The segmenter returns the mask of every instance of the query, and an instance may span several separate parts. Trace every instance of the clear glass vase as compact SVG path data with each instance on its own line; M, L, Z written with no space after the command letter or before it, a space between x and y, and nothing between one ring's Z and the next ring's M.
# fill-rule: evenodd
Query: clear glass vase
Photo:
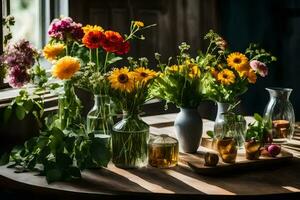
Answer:
M61 129L62 130L67 129L72 126L74 126L79 123L80 123L81 119L81 113L80 115L81 109L81 103L75 92L73 85L68 81L67 80L64 84L64 89L62 93L58 96L58 122Z
M217 109L217 114L214 125L214 133L215 139L222 137L224 133L224 126L228 123L228 119L225 118L230 116L234 117L231 127L235 131L235 135L234 136L237 143L237 145L239 149L243 149L244 147L246 127L247 125L245 118L241 115L236 115L236 114L232 112L228 112L230 105L229 103L223 103L217 102L218 110Z
M264 116L265 120L270 120L272 123L272 135L273 139L280 141L287 141L287 139L291 139L294 131L295 120L295 116L293 107L290 101L289 102L289 97L292 91L292 89L286 88L266 88L270 95L270 99L265 109Z
M236 115L233 113L224 113L223 116L224 116L224 120L222 124L219 132L216 138L217 140L217 149L224 163L235 163L239 143L238 142L238 130L239 128L236 122Z
M112 114L111 116L110 101L111 103L109 96L105 95L94 95L94 105L87 115L87 122L86 126L87 130L87 133L93 133L96 135L102 135L100 134L110 135L112 129L113 123Z
M149 125L144 122L137 113L130 113L124 112L122 120L113 126L112 137L112 154L113 152L112 160L115 166L122 168L133 168L142 167L146 166L148 161L147 156L147 144L149 137Z

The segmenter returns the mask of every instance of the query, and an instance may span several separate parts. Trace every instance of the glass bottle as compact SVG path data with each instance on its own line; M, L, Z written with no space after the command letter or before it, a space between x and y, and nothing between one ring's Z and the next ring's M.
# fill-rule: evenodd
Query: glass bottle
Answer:
M264 116L265 120L270 120L272 123L272 135L273 139L283 141L283 142L288 140L286 139L291 139L292 136L294 131L295 120L295 116L293 107L290 101L289 102L289 97L292 91L292 89L288 88L266 88L270 95L270 99L265 109Z
M112 160L114 164L118 167L123 168L133 168L142 167L146 166L148 161L147 156L147 144L149 137L149 125L142 120L137 112L127 113L129 112L123 112L123 119L119 122L113 126L112 135Z
M113 123L113 121L110 108L110 100L109 96L105 95L94 95L94 105L87 115L87 133L92 133L92 131L95 135L102 134L110 134L112 129Z
M154 167L163 168L168 168L176 166L178 162L178 156L179 148L177 139L176 139L165 134L160 135L152 136L151 136L148 144L149 164Z

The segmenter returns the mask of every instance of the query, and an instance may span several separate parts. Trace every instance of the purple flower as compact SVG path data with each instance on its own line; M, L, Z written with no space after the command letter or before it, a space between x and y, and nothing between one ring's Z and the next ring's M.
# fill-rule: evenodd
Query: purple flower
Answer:
M69 39L74 40L81 40L83 36L83 33L82 26L80 23L76 23L69 17L63 17L65 18L58 19L54 19L50 25L49 28L48 33L50 37L61 40L65 40Z
M39 54L35 48L26 40L21 40L14 44L10 44L7 46L1 59L3 63L7 68L8 72L8 80L9 84L13 87L21 87L25 84L30 80L30 77L28 73L28 69L29 69L33 66L35 62L35 58L38 57Z
M268 75L268 69L265 63L261 62L257 60L252 60L251 62L250 60L250 65L253 70L261 76L264 77Z
M30 77L26 69L22 69L18 67L14 67L9 70L8 78L8 82L10 86L15 88L19 88L23 86L30 81Z

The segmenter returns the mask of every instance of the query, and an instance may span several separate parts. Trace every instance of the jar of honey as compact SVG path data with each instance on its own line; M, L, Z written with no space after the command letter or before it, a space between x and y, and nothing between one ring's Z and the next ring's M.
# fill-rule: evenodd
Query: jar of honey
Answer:
M159 168L168 168L176 166L178 163L178 158L179 150L178 143L177 139L176 139L165 134L161 134L163 135L152 135L150 138L148 145L148 161L151 166Z

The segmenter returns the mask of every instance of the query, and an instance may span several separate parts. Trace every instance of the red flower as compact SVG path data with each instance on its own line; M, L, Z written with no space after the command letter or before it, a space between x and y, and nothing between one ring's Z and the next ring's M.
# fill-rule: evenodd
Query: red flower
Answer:
M83 44L88 48L92 49L99 48L101 46L102 46L103 41L105 40L105 36L103 32L99 31L90 31L86 33L82 39Z
M105 34L105 39L102 44L103 49L108 52L110 52L118 54L125 54L129 52L130 46L129 42L124 40L124 39L118 32L110 31L105 31L104 36Z

